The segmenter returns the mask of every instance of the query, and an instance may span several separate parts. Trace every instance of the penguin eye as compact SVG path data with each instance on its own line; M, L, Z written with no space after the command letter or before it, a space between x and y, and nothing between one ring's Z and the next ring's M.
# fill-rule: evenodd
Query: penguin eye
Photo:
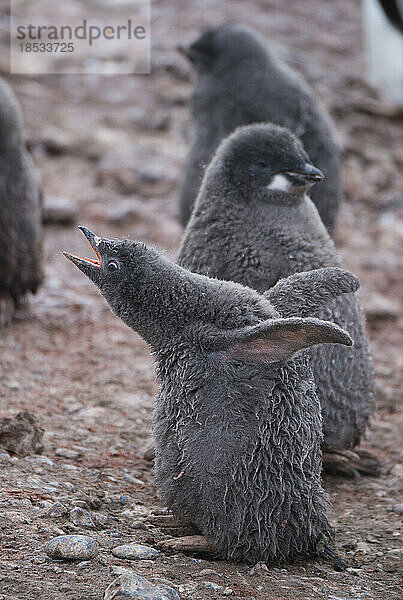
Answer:
M267 168L268 166L267 162L263 159L258 159L256 163L258 167L263 168Z
M110 272L116 272L120 267L119 263L115 260L112 260L108 262L107 266L107 270Z

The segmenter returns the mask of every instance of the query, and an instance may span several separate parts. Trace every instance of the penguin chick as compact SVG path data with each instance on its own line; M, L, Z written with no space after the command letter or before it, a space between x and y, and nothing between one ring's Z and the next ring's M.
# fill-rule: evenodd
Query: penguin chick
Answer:
M35 292L42 281L41 257L42 241L41 195L40 189L33 164L24 146L22 127L22 119L17 99L8 84L0 77L0 327L6 325L11 321L16 309L28 291Z
M326 498L321 485L321 415L308 358L303 350L315 344L352 344L350 336L336 325L313 318L281 318L268 300L255 291L235 283L212 279L187 271L144 244L132 241L113 241L98 237L81 226L98 259L87 259L65 253L67 257L96 284L114 313L148 342L154 351L160 388L153 416L156 453L155 474L163 501L178 517L201 531L222 557L234 561L275 563L315 553L332 534L326 516ZM346 283L350 290L356 288L356 279L346 273L343 285L334 289L337 296Z
M301 140L312 161L326 176L325 181L312 191L312 198L326 227L332 234L342 196L340 173L340 152L334 137L333 126L328 115L320 105L313 92L302 78L273 55L262 36L250 28L235 24L226 24L208 29L191 46L179 48L191 62L196 74L196 81L191 104L191 111L194 123L194 140L186 163L184 180L180 200L181 222L186 225L199 190L204 172L220 142L239 126L255 123L270 122L290 128Z
M325 267L341 267L341 261L315 206L305 193L317 181L323 179L320 171L312 165L300 142L289 130L273 125L259 124L239 128L223 142L208 168L190 221L182 242L178 262L187 269L210 276L242 283L262 293L274 286L282 278L303 271ZM336 452L351 449L359 443L373 409L374 374L366 337L364 319L357 298L350 293L338 298L314 315L332 321L349 330L356 342L353 348L323 346L310 350L311 362L323 413L324 447L325 452ZM357 469L366 472L367 468L363 462ZM311 298L315 297L315 286L311 291Z

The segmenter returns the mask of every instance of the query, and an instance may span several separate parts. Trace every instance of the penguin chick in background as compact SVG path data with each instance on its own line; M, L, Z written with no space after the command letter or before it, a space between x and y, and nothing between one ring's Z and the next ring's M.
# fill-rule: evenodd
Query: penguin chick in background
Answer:
M0 77L0 327L10 323L19 304L24 298L27 292L35 293L42 280L41 258L42 240L42 217L40 188L33 164L24 144L22 126L22 118L18 102L9 85Z
M178 263L193 272L241 283L262 293L271 288L281 279L299 272L324 267L341 267L341 261L315 206L305 193L313 184L323 179L322 172L312 165L300 142L289 130L273 125L259 124L239 128L221 144L208 168L179 252ZM355 342L354 347L324 346L310 350L311 363L322 408L324 437L325 467L329 471L341 471L354 476L358 472L377 474L377 461L350 452L360 441L373 409L374 374L366 337L364 318L357 299L352 293L340 297L314 315L322 319L333 321L350 332Z
M97 285L113 312L148 342L154 352L160 388L153 416L156 451L155 475L163 501L179 518L203 533L207 540L223 558L252 564L262 560L269 564L320 553L332 533L326 515L326 499L321 483L321 423L320 406L305 349L317 344L352 344L350 336L336 325L313 318L281 318L269 300L255 291L235 283L210 279L183 269L152 248L134 241L116 241L100 238L82 227L98 259L87 259L65 253L67 257ZM332 281L319 300L320 305L330 297L358 288L355 276L337 269L329 269L320 276ZM310 293L311 278L305 289L300 275L295 294L289 293L291 303L300 305Z
M181 221L186 226L199 190L204 172L220 142L239 126L255 123L270 122L289 128L300 138L313 163L322 170L327 179L312 191L312 198L328 231L333 233L339 205L343 196L340 177L340 152L334 138L333 126L328 115L318 102L313 92L302 78L277 58L267 46L264 38L252 29L242 25L228 24L208 29L202 36L189 46L178 48L191 62L196 74L195 88L191 102L191 111L194 123L193 143L186 163L184 180L180 200Z

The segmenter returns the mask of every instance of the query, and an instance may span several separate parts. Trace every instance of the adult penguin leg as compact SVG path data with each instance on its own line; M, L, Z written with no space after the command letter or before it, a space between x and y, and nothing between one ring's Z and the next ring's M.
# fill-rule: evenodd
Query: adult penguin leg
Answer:
M375 454L365 450L356 449L354 450L334 450L336 451L327 450L323 455L323 469L324 473L334 475L340 475L349 477L358 478L362 475L376 477L380 476L383 472L382 464Z

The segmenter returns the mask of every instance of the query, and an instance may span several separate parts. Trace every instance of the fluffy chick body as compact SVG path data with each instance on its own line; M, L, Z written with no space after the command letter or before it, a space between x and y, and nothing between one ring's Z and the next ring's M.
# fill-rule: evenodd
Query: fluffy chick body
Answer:
M196 81L191 103L191 110L194 126L193 141L186 163L184 180L180 200L181 218L184 225L188 222L205 170L221 141L238 127L254 123L271 122L288 128L300 138L313 163L324 172L326 180L312 191L312 198L327 229L333 232L339 205L343 196L340 175L340 151L335 139L334 128L329 116L320 105L312 91L303 78L278 59L268 47L263 37L251 29L242 25L222 25L208 30L185 51L189 53L196 71Z
M341 260L314 204L304 192L289 193L279 190L268 189L266 185L255 186L256 172L248 172L248 160L258 161L260 156L267 152L270 164L274 165L272 173L286 170L287 164L299 155L305 160L307 156L293 135L287 130L275 126L258 125L240 128L221 145L207 170L192 216L184 236L178 258L178 263L191 271L244 284L262 293L272 287L282 278L303 271L325 267L341 267ZM350 293L334 299L328 306L315 313L319 318L333 322L348 330L354 340L354 347L326 346L312 348L309 353L323 413L324 449L333 451L353 448L360 440L373 410L374 375L366 337L364 317L356 297ZM316 294L313 286L310 295Z
M114 313L146 340L154 350L160 387L153 418L156 455L155 474L163 500L177 516L199 528L224 558L251 563L258 561L273 563L317 553L317 545L329 538L331 531L326 515L326 497L321 484L321 412L306 351L295 356L295 351L322 342L352 343L350 338L336 326L313 319L281 319L269 299L237 283L216 280L192 273L173 263L153 249L137 242L104 240L82 228L96 250L100 263L67 255L99 288ZM356 278L343 274L348 289L356 289ZM344 293L344 288L336 284L333 293ZM300 287L294 301L302 294Z

